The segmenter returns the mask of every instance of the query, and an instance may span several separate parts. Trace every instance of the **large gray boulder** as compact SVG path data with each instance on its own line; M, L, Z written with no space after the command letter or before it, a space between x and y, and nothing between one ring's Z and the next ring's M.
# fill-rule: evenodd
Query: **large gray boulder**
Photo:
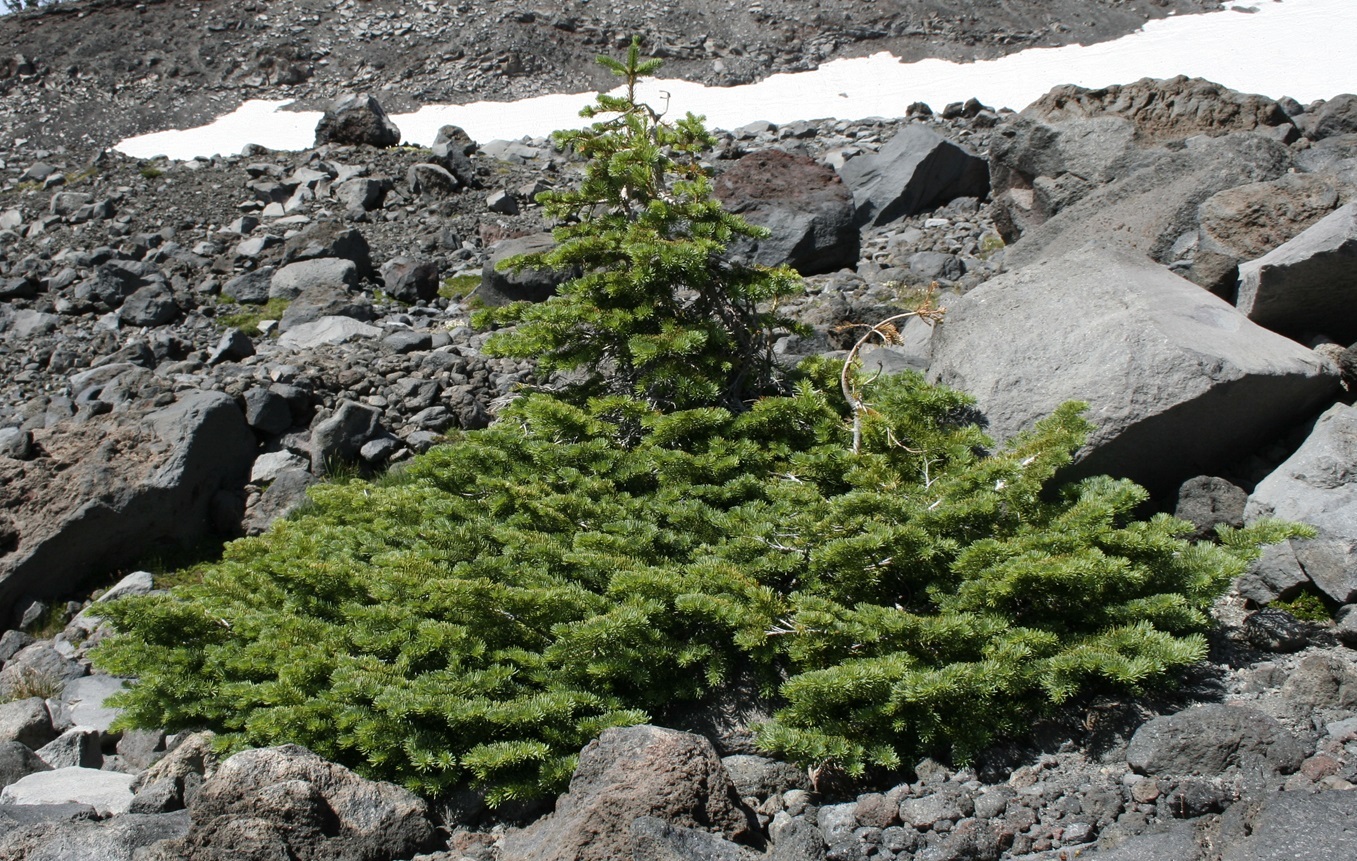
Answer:
M1275 180L1248 184L1218 192L1199 206L1200 233L1198 249L1224 254L1240 260L1248 260L1265 255L1298 235L1357 195L1357 185L1335 174L1289 173Z
M15 602L24 594L40 598L68 595L93 572L127 564L158 545L195 543L221 524L212 519L222 504L221 495L237 491L246 484L257 443L234 399L222 392L194 391L183 394L176 403L124 421L66 426L34 432L45 455L25 461L0 460L0 508L9 511L19 535L11 549L0 548L0 620L7 619Z
M1357 339L1357 262L1357 201L1335 210L1293 238L1261 257L1241 264L1237 306L1251 319L1263 326L1296 337L1321 333L1346 344Z
M364 322L374 319L375 313L367 297L330 285L314 285L307 288L289 303L278 324L279 332L286 333L295 328L329 317L345 317Z
M650 726L638 726L622 729L609 729L583 749L568 792L558 799L555 812L506 839L501 850L500 861L609 861L632 857L632 828L639 818L652 817L661 821L643 823L636 835L655 851L657 843L686 842L680 833L664 830L664 825L710 832L731 843L752 843L758 831L750 813L743 807L710 742L697 735ZM731 857L723 846L719 858Z
M295 236L290 237L284 242L282 264L288 264L296 261L329 258L338 258L353 261L360 279L371 277L373 270L370 246L365 236L355 228L343 226L341 222L324 221L314 223Z
M4 822L0 820L0 857L33 861L147 861L157 850L155 845L161 841L181 836L187 832L190 822L187 811L159 815L125 814L100 822L81 817L37 822L25 825L18 824L7 833L3 833ZM15 813L18 809L10 808L8 812Z
M1298 450L1256 486L1244 513L1247 521L1270 516L1314 525L1319 533L1317 539L1290 542L1299 565L1314 584L1339 604L1357 602L1357 471L1357 407L1338 403L1323 414Z
M1277 720L1255 709L1243 706L1208 704L1153 719L1140 727L1133 736L1127 748L1127 761L1135 772L1149 776L1180 775L1219 776L1231 769L1244 769L1271 774L1291 774L1299 768L1306 755L1305 748Z
M1139 139L1149 142L1180 140L1199 135L1217 135L1238 131L1253 131L1281 140L1294 139L1298 134L1290 118L1275 100L1262 96L1237 92L1210 81L1180 76L1167 79L1145 78L1129 84L1090 89L1072 85L1057 86L1023 110L1023 114L1047 123L1103 116L1123 117L1134 123Z
M1105 473L1133 479L1165 492L1189 477L1213 472L1295 422L1337 388L1334 372L1310 350L1250 323L1232 306L1143 257L1106 245L1088 245L1076 252L994 278L952 303L933 338L929 378L974 395L992 436L1005 441L1071 399L1089 402L1088 417L1097 427L1069 476Z
M66 767L52 770L31 773L0 791L0 804L35 805L74 803L90 805L103 815L126 813L133 797L130 786L135 779L133 775L80 767Z
M189 804L192 824L185 836L159 845L155 859L193 858L199 861L226 861L238 858L286 858L301 861L386 861L393 858L408 858L437 847L437 836L425 801L399 786L362 779L347 768L328 762L296 744L241 752L222 763Z
M367 145L378 147L391 147L401 142L401 132L374 97L364 94L349 94L336 99L325 111L316 128L315 145L334 144Z
M307 290L324 290L341 291L358 286L357 266L350 260L339 258L317 258L297 261L283 267L272 274L267 291L267 298L295 299Z
M989 169L985 160L921 125L910 125L902 129L876 153L858 156L846 162L839 172L852 193L857 210L856 224L877 226L942 205L958 197L985 197L989 192Z
M1128 173L1134 166L1136 127L1130 120L1115 116L1098 116L1048 124L1028 116L1018 116L997 128L990 145L990 168L992 195L1002 217L998 225L1009 242L1047 220L1095 188Z
M730 245L730 255L766 266L789 265L805 275L824 273L855 265L859 255L859 232L854 223L853 196L835 172L808 157L777 150L764 150L743 156L720 174L714 185L715 195L728 210L741 215L753 224L770 230L770 236L759 240L743 239Z
M1175 147L1154 147L1132 152L1108 168L1111 180L1087 189L1068 177L1037 177L1028 182L1034 189L1047 182L1046 199L1059 199L1061 208L1047 219L1022 209L1023 200L1011 192L997 199L996 221L1007 238L1022 237L1005 249L1005 264L1014 268L1076 249L1092 241L1117 244L1168 264L1173 248L1185 235L1196 238L1200 204L1223 189L1280 178L1293 166L1292 150L1275 140L1258 134L1237 132L1219 137L1194 137ZM1034 196L1032 207L1041 201Z
M1296 859L1335 859L1349 856L1357 842L1357 791L1324 791L1319 793L1282 792L1274 794L1241 817L1247 825L1239 830L1247 836L1225 849L1218 857L1223 861L1292 861Z
M524 268L516 272L511 270L500 271L499 265L504 261L515 256L548 252L555 247L555 241L550 233L541 233L501 241L492 247L489 257L483 268L481 285L473 293L484 305L499 306L516 301L542 302L554 295L558 286L574 276L571 272L540 268Z

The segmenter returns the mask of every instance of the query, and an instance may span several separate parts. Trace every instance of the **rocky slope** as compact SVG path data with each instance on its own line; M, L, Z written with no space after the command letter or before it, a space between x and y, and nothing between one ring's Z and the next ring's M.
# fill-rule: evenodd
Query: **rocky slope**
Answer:
M810 69L827 59L886 51L909 60L932 57L962 60L995 56L1028 47L1100 41L1130 32L1152 17L1219 9L1217 0L879 0L870 3L778 0L743 3L708 0L613 2L570 0L564 3L417 2L393 0L249 0L245 2L200 2L192 0L85 0L0 19L0 127L5 138L23 137L45 146L80 143L102 148L133 134L200 124L250 98L294 99L307 108L351 89L381 91L386 108L402 112L430 104L590 90L606 83L592 59L642 36L650 53L666 58L666 74L721 86L749 82L776 72Z
M99 96L103 60L71 75L46 59L101 37L80 12L135 40L130 18L174 13L221 40L183 39L183 45L244 45L251 34L207 20L264 21L281 42L322 31L361 41L355 29L280 23L306 3L262 4L85 4L0 24L5 39L49 27L50 50L0 84L18 142L3 141L0 198L0 630L0 844L0 858L476 858L963 859L1340 857L1357 810L1357 412L1353 261L1357 242L1357 95L1302 107L1179 78L1091 92L1062 87L1017 116L968 102L896 122L759 124L723 133L711 160L725 204L774 229L776 240L737 251L766 262L792 261L807 275L807 293L791 308L815 333L779 341L786 359L845 346L839 323L878 319L936 281L949 312L941 328L907 327L903 343L868 358L887 371L910 366L973 393L998 438L1069 397L1087 400L1100 429L1077 468L1138 477L1157 493L1156 507L1210 528L1274 515L1313 523L1319 536L1273 548L1219 605L1211 656L1171 696L1090 699L966 768L929 761L858 786L757 757L739 732L712 719L681 722L707 737L648 727L607 733L585 751L569 793L554 806L487 813L472 793L431 804L287 746L216 762L205 737L110 731L103 698L123 682L91 672L86 651L105 634L90 587L118 583L100 598L158 586L135 562L262 527L304 499L305 486L334 470L378 471L434 444L447 429L483 426L531 367L480 355L484 335L466 324L472 304L549 295L553 276L501 277L488 265L544 230L535 191L571 183L578 165L542 141L470 143L451 131L430 151L332 141L308 151L144 164L102 151L108 137L143 130L179 99L206 112L248 93L260 66L201 64ZM426 76L395 50L415 22L362 42L391 63L363 79L390 107ZM394 24L395 3L319 4L309 15ZM537 13L494 30L536 27L590 55L605 46L585 28L546 27ZM86 124L92 144L29 125L42 109ZM296 88L316 99L347 86L321 59ZM667 21L639 4L607 13L581 4L581 21ZM485 72L507 96L550 79ZM1083 5L1094 20L1155 9L1109 2ZM1269 604L1303 595L1319 617L1309 622ZM435 22L453 7L401 5L406 17ZM874 11L905 16L914 6L877 3ZM983 32L949 18L952 35ZM996 15L1030 14L1010 2Z

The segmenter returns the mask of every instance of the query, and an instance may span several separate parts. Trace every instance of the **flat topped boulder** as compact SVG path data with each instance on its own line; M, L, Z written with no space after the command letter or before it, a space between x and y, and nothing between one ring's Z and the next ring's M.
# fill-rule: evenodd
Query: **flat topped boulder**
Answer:
M1227 303L1147 259L1114 247L1089 245L1072 254L998 276L951 304L934 337L930 378L973 395L988 420L988 433L1002 441L1032 426L1066 400L1086 401L1095 429L1070 477L1104 473L1137 480L1156 490L1170 490L1189 477L1213 472L1297 421L1337 388L1335 373L1312 351L1255 325Z
M1288 241L1261 257L1241 264L1237 305L1250 319L1270 329L1298 337L1320 333L1348 344L1357 338L1357 202L1352 202L1334 211Z
M39 771L26 776L0 790L0 804L39 805L74 803L90 805L103 815L113 815L127 812L133 797L131 786L135 779L133 775L80 767L68 767L47 771Z
M350 94L341 97L332 103L324 113L316 128L315 145L336 144L368 145L378 147L393 147L401 141L401 132L374 97L366 94Z

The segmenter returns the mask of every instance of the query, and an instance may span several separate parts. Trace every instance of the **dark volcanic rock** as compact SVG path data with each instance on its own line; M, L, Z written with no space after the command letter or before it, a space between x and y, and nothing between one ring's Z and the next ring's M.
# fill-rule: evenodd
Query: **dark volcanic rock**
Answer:
M483 268L481 285L475 290L475 296L486 305L499 306L515 301L542 302L554 294L557 286L572 277L571 273L542 268L524 268L518 271L500 270L499 265L502 261L523 254L543 253L555 247L555 241L550 233L544 233L504 240L494 246Z
M1127 749L1127 760L1138 773L1149 775L1219 775L1231 768L1260 768L1270 773L1289 774L1298 769L1305 756L1304 748L1273 718L1245 706L1203 705L1150 721L1137 730Z
M846 185L851 189L857 209L856 223L877 226L942 205L958 197L986 197L989 192L989 170L985 160L920 125L909 125L902 129L876 153L849 160L840 171Z
M316 128L316 147L327 143L342 144L363 144L378 147L394 146L401 141L401 133L375 98L370 95L350 94L338 99L326 109Z
M161 542L190 543L210 532L210 514L217 491L243 486L255 453L255 440L233 398L219 392L198 391L185 394L177 403L147 414L141 421L97 427L89 425L36 434L47 455L29 461L0 463L0 497L13 511L20 530L18 548L0 557L0 618L7 618L10 606L22 595L65 596L92 572L128 562Z
M640 817L657 817L664 825L715 832L727 841L750 843L757 833L750 813L743 808L710 743L699 736L650 726L639 726L608 730L583 750L568 793L558 800L555 813L506 840L501 853L502 861L609 861L630 856L631 824Z
M729 210L770 231L768 238L738 241L729 248L732 256L747 257L757 264L772 266L788 264L803 274L829 272L857 264L859 253L859 234L854 222L853 196L835 173L806 156L793 155L779 150L765 150L744 156L720 174L714 185L715 195Z
M1239 93L1208 80L1179 76L1164 80L1147 78L1130 84L1091 89L1070 85L1056 87L1023 110L1024 115L1048 122L1112 115L1126 118L1134 123L1138 139L1149 142L1184 139L1199 134L1222 134L1233 131L1263 131L1286 143L1298 135L1285 111L1273 100L1261 96Z
M205 783L188 808L193 822L186 835L157 847L156 859L190 858L212 861L245 858L287 858L302 861L385 861L392 858L407 858L438 845L426 804L411 792L394 785L369 781L296 745L245 751L226 760Z

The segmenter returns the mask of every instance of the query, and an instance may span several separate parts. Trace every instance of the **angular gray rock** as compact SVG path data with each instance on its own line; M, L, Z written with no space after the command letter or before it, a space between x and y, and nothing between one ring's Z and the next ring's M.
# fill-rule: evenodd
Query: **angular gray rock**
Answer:
M1243 525L1245 509L1249 495L1241 488L1222 478L1211 476L1197 476L1183 483L1178 489L1174 516L1192 523L1197 528L1192 538L1199 540L1214 536L1216 525L1225 525L1237 528Z
M92 727L74 726L35 752L41 759L54 769L73 767L92 769L99 769L104 762L100 747L100 733Z
M1317 113L1310 137L1318 140L1344 134L1357 133L1357 95L1345 92L1327 100Z
M261 496L259 501L249 512L243 525L246 534L255 535L262 533L273 521L294 511L307 501L306 489L318 480L306 468L284 468L278 472Z
M1292 541L1299 564L1314 584L1341 605L1357 601L1357 478L1352 465L1357 462L1357 408L1340 403L1325 411L1298 450L1255 487L1245 512L1248 522L1268 516L1310 524L1320 532L1317 540Z
M1172 248L1180 238L1197 230L1200 203L1220 191L1248 183L1272 180L1286 174L1293 164L1292 150L1277 141L1256 134L1236 133L1218 137L1193 137L1180 147L1158 147L1130 154L1126 166L1116 165L1117 175L1110 181L1073 196L1068 188L1061 192L1065 206L1052 216L1022 232L1021 239L1005 249L1005 265L1014 268L1069 252L1093 241L1119 245L1168 264ZM996 223L1002 234L1015 235L1003 223L1003 207L996 211Z
M758 240L742 239L729 246L729 255L766 266L789 265L804 275L830 272L856 264L859 254L859 231L855 225L853 196L836 173L808 157L775 150L765 150L745 155L719 175L714 184L714 194L728 210L741 215L751 223L769 230L770 236Z
M75 458L75 466L63 467L60 479L54 478L54 459L45 457L21 463L23 476L7 475L0 460L0 499L25 487L23 504L15 512L20 534L16 551L0 556L0 619L6 619L14 602L26 593L37 597L67 595L93 571L128 563L159 542L178 544L195 542L212 530L212 501L219 491L244 487L257 444L233 398L221 392L193 391L184 393L176 403L147 414L140 421L103 428L88 425L41 433L43 445L55 455ZM118 447L95 445L99 434L111 434ZM113 455L119 448L141 452L137 459ZM96 495L79 492L84 482L100 489Z
M278 330L284 334L297 327L318 321L326 317L345 317L357 321L368 321L374 319L375 315L372 306L365 297L333 286L313 286L305 290L290 303L279 321Z
M320 346L341 344L360 339L368 339L380 337L383 333L382 329L346 316L322 316L317 319L291 326L277 341L279 347L290 350L301 351L310 350Z
M333 191L335 198L342 203L349 212L371 211L380 207L389 188L390 182L371 178L353 178L336 185Z
M340 291L357 286L359 278L356 264L350 260L339 258L318 258L293 262L274 272L270 279L266 298L277 298L293 300L307 290L325 290Z
M169 323L178 317L182 311L169 288L160 283L137 289L125 300L119 310L119 317L125 323L132 326L159 326Z
M30 749L35 750L56 738L57 733L53 727L51 717L43 699L38 697L30 697L24 699L0 703L0 742L16 742L24 745Z
M78 818L62 821L49 821L18 828L0 837L0 858L22 858L26 861L148 861L156 856L156 843L184 835L191 824L186 812L161 815L126 814L101 822Z
M475 187L476 183L475 171L470 156L477 150L477 145L462 128L451 125L445 125L438 130L431 148L434 160L448 170L462 185Z
M989 191L989 168L984 160L921 125L910 125L901 130L876 153L852 158L840 170L840 174L852 193L857 211L856 224L877 226L942 205L958 197L985 197Z
M377 147L390 147L400 143L401 133L374 97L366 94L347 94L335 100L326 110L316 128L315 145L334 144L369 145Z
M236 276L222 285L220 293L223 299L229 299L242 304L265 304L270 297L270 282L275 271L272 266L259 269Z
M390 260L381 267L381 276L385 292L396 300L412 304L419 301L429 301L436 298L440 287L438 266L434 261L418 260L409 257L399 256Z
M30 774L52 768L29 747L17 741L0 741L0 788L7 786Z
M1322 334L1346 344L1357 338L1357 201L1339 208L1293 238L1263 256L1240 265L1237 305L1248 317L1263 326L1294 337Z
M712 832L727 841L746 844L756 840L757 830L751 814L743 808L710 743L700 736L651 726L636 726L623 729L609 729L583 749L568 792L558 799L555 812L507 838L501 846L500 861L610 861L631 856L631 824L641 817L655 817L667 825Z
M1136 127L1130 120L1115 116L1078 117L1051 124L1021 114L1000 126L992 137L990 148L990 171L993 197L1002 215L999 226L1008 242L1049 219L1098 186L1112 181L1131 169L1132 155L1136 149Z
M336 222L318 222L285 241L282 262L286 264L301 260L329 258L339 258L351 261L355 264L359 278L369 278L373 272L370 246L363 234L355 228L347 228Z
M7 804L26 805L55 804L71 802L91 805L103 815L112 815L126 812L133 798L130 787L135 778L131 775L89 768L68 767L33 773L0 790L0 805Z
M1312 351L1250 323L1228 304L1144 258L1106 245L1088 245L1074 253L993 278L951 304L933 339L929 378L972 394L989 422L987 432L1001 441L1029 427L1067 400L1089 402L1087 417L1097 426L1070 475L1110 474L1133 479L1164 492L1187 477L1215 471L1297 421L1338 386L1331 371Z
M489 257L483 268L481 284L473 294L487 306L500 306L515 301L541 302L554 295L557 286L571 278L571 273L545 269L525 268L517 272L499 270L498 265L504 260L522 254L543 253L555 247L555 241L550 233L542 233L502 241L493 246Z
M1127 748L1127 762L1138 773L1150 776L1183 775L1218 776L1233 768L1255 769L1272 774L1291 774L1299 768L1306 755L1305 748L1275 719L1251 707L1208 704L1153 719L1140 727L1133 736Z
M1292 541L1282 541L1277 544L1264 547L1260 558L1251 564L1249 571L1236 581L1235 588L1241 596L1259 605L1267 604L1279 599L1289 600L1297 596L1310 580L1297 558L1296 549Z
M291 426L292 418L291 409L287 399L267 388L257 387L245 392L242 398L246 422L254 429L266 435L275 435L283 433Z
M72 679L66 683L59 698L60 706L54 713L54 719L58 726L71 725L88 727L100 732L109 732L112 723L121 711L104 704L107 699L124 688L127 680L103 674L95 674Z
M442 197L453 193L458 190L460 184L450 171L440 165L428 163L410 165L407 171L406 181L411 193L428 197Z
M381 413L377 408L351 401L344 401L332 416L320 422L313 428L311 444L311 461L316 470L326 470L329 464L341 462L353 462L358 456L363 444L375 434L380 425Z

